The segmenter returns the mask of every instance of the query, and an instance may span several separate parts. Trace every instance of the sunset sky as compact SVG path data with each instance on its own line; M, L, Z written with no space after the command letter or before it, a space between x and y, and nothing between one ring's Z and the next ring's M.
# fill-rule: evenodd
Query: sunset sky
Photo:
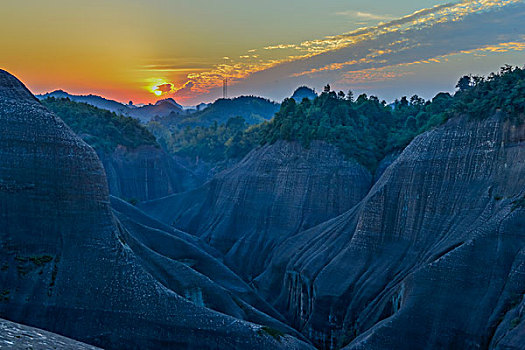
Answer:
M128 0L84 1L70 0L24 1L4 0L0 12L0 67L17 75L35 94L60 89L77 94L95 94L125 102L146 103L169 96L186 105L212 101L222 95L222 78L229 78L229 96L253 94L279 101L290 95L297 86L304 84L320 90L328 82L337 90L365 92L389 101L401 96L417 93L428 99L440 91L452 91L460 74L487 74L505 63L522 66L525 62L525 2L514 0L448 2L429 0L409 1L373 0L268 0L259 2L240 0L209 1L199 0Z

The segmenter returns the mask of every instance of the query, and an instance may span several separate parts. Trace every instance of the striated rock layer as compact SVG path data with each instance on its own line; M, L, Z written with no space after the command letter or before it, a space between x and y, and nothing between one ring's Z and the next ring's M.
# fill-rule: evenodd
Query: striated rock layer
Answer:
M211 181L196 190L141 204L141 208L161 221L200 237L225 255L225 262L248 281L262 272L272 255L273 249L291 235L316 225L351 208L365 196L371 185L372 177L366 169L354 161L346 161L335 147L321 142L313 142L309 149L304 149L300 144L281 141L271 145L267 145L253 151L238 164L214 177Z
M112 154L98 152L98 155L102 162L106 173L110 193L125 200L140 201L151 200L167 196L176 193L183 192L191 188L195 188L199 182L194 174L173 159L158 147L149 146L140 146L136 149L128 149L120 145Z
M340 216L290 238L277 249L269 267L255 282L262 294L284 314L295 328L300 330L321 348L334 349L344 346L348 349L524 348L523 294L525 286L525 124L506 121L501 114L482 121L455 118L438 128L417 137L385 171L364 199L355 207Z
M0 348L8 350L25 350L29 349L36 350L46 350L50 349L61 350L101 350L99 348L92 346L52 333L39 329L12 322L2 319L0 319Z
M0 317L49 330L92 344L111 349L186 348L201 349L233 348L238 349L305 348L309 346L292 337L233 317L206 307L206 302L193 302L175 292L181 289L170 285L170 276L181 270L179 262L176 267L180 270L169 270L174 266L155 267L155 262L166 258L167 254L156 254L150 243L145 242L153 229L139 222L127 229L120 221L129 221L129 214L114 215L111 210L104 170L94 151L76 136L61 120L45 109L17 79L4 71L0 72ZM223 284L225 292L215 293L233 301L233 293L226 290L236 284L242 287L226 269L217 268L224 273L212 283ZM237 299L247 318L266 320L270 317L243 305L256 298L249 290ZM187 243L174 243L182 238L173 232L165 241L174 245ZM193 276L206 269L200 265L187 274ZM192 256L203 256L206 252L204 248ZM203 264L198 258L194 265ZM271 321L279 328L279 321ZM198 242L192 246L197 251ZM168 233L156 232L161 236Z

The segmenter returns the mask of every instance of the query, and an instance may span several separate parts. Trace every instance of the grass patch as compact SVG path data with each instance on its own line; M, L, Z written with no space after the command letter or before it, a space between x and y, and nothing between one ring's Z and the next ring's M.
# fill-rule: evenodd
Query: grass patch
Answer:
M525 208L525 196L523 197L518 199L512 202L511 212L519 208Z
M4 291L0 292L0 302L5 302L9 301L9 297L10 291L8 290L2 290Z
M44 255L40 256L34 256L29 258L29 260L35 264L37 266L42 266L47 263L51 262L53 259L53 257L48 255Z
M280 342L282 337L286 334L274 328L263 326L256 332L260 335L268 335Z

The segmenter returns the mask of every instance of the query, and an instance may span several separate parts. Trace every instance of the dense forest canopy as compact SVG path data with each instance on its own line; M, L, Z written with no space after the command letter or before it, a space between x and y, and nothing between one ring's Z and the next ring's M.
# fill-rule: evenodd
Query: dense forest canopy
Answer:
M491 73L488 77L472 76L463 76L459 81L457 85L458 91L455 96L452 113L467 114L480 118L487 117L499 111L507 114L507 116L522 117L525 112L525 69L508 65L502 67L499 73Z
M305 98L311 99L311 100L316 98L317 96L316 91L306 86L301 86L295 90L291 98L293 98L296 102L300 102Z
M312 140L321 140L336 145L346 157L355 159L373 171L386 154L398 150L402 150L416 136L442 123L454 115L466 114L474 118L486 117L500 110L508 114L517 115L523 114L525 109L525 74L523 69L504 66L500 72L491 74L487 78L472 76L461 77L457 86L458 90L453 97L448 93L439 93L431 100L427 101L415 95L410 98L404 97L390 105L374 96L361 95L355 98L350 90L348 93L331 91L329 86L325 87L324 92L312 100L305 98L299 104L293 98L285 99L273 119L251 127L239 119L220 125L215 124L210 127L189 128L172 131L163 130L161 125L151 125L152 129L170 152L184 156L195 157L214 162L242 157L255 147L280 140L297 141L308 147Z
M272 118L275 113L279 108L279 104L264 98L253 96L241 96L231 99L218 99L204 109L185 115L178 115L174 114L159 118L155 118L154 120L168 128L173 130L187 127L209 127L214 125L214 123L222 124L226 124L229 118L240 116L244 118L247 124L258 124L264 121Z
M403 149L415 136L445 121L455 115L469 115L473 118L486 117L500 111L513 116L522 116L525 112L525 69L506 66L487 77L465 76L460 79L454 97L447 93L439 93L431 100L427 101L415 95L410 98L404 97L390 105L374 96L361 95L355 98L352 92L335 92L327 85L322 93L313 99L305 98L299 102L292 98L285 99L280 106L268 100L245 96L230 100L221 98L204 110L183 118L192 119L193 123L166 123L169 118L152 121L148 124L149 131L135 119L123 116L82 103L73 102L67 99L47 98L41 102L60 117L78 134L96 148L111 152L118 144L133 148L143 145L156 145L155 136L160 145L172 154L189 158L218 163L241 158L257 146L274 143L278 140L297 141L307 148L313 140L321 140L337 146L347 158L354 159L373 171L388 153ZM272 114L277 110L272 119L252 126L255 110L268 116ZM244 116L253 116L248 121Z
M153 134L144 127L137 119L116 114L107 110L101 109L85 103L74 102L66 98L59 98L49 97L41 101L43 105L53 112L59 117L77 134L98 151L111 152L119 145L121 145L132 149L142 145L151 145L158 146Z

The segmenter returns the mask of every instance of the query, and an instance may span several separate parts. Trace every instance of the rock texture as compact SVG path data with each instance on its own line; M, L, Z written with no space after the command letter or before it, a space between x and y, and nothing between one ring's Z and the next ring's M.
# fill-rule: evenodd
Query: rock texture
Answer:
M417 137L385 171L361 203L340 216L290 238L276 250L270 266L255 282L262 294L285 314L291 324L310 338L319 348L371 349L524 348L523 297L525 285L525 123L517 125L508 121L501 114L483 121L456 118L448 121L445 125Z
M55 349L58 350L97 350L99 348L82 343L56 334L39 329L19 324L2 319L0 319L0 348L8 350L28 350L26 349L41 350Z
M274 248L289 236L336 216L351 208L365 196L371 185L371 175L365 168L353 161L346 161L335 147L321 142L314 142L309 149L304 149L300 144L282 141L254 150L237 165L219 174L209 182L196 190L141 204L140 207L154 217L181 230L198 236L225 255L225 263L249 281L262 271L271 257Z
M177 294L169 285L171 265L166 265L167 272L161 277L161 268L154 269L154 254L140 252L146 248L147 233L140 237L138 228L126 229L111 210L104 170L94 151L82 141L59 119L44 108L16 78L4 71L0 71L0 221L0 317L57 332L82 341L110 349L149 349L172 348L207 349L229 348L236 349L309 348L306 344L289 335L274 332L265 327L220 313Z
M113 153L107 154L100 151L98 155L102 162L106 172L110 193L126 200L135 200L140 201L151 200L182 192L197 187L200 181L192 172L173 159L159 148L152 146L140 146L135 149L129 149L120 145Z

